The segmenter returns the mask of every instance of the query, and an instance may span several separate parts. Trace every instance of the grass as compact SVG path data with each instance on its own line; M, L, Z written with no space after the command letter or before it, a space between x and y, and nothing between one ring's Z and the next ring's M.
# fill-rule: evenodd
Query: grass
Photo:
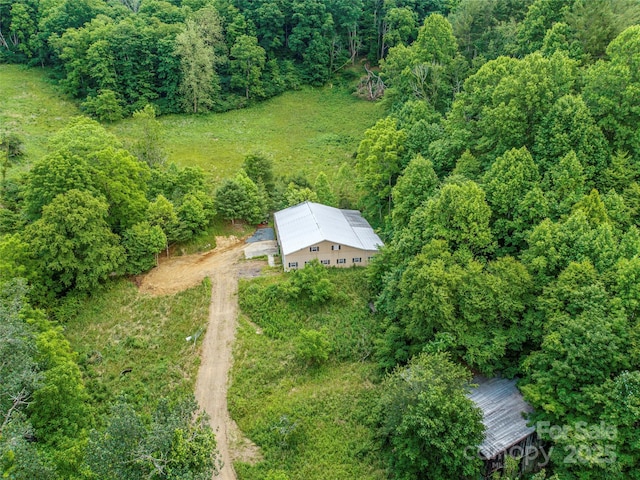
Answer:
M72 116L80 114L76 106L59 94L51 83L47 80L46 69L28 69L23 66L0 64L0 130L8 130L17 133L23 139L25 150L25 164L31 163L45 154L47 141L50 136L64 126Z
M207 325L211 289L208 279L200 285L172 296L152 297L139 294L137 288L131 282L124 280L113 283L103 292L83 303L80 313L76 317L68 319L65 324L65 333L75 351L79 352L79 363L83 369L87 388L99 413L105 413L109 402L114 400L120 395L125 395L145 412L152 408L161 396L176 398L193 392L199 364L200 345ZM189 336L194 336L201 332L196 342L184 340Z
M352 479L372 480L385 478L378 452L370 417L377 396L375 366L365 358L372 345L366 335L373 329L371 318L367 313L364 269L334 270L329 272L330 278L337 288L332 300L320 306L312 306L303 298L289 299L282 288L288 282L289 274L273 275L242 282L240 288L240 303L246 315L241 318L234 350L234 361L229 397L230 412L243 432L261 447L264 460L255 465L240 463L234 464L240 480L258 480L279 473L289 480ZM331 344L331 355L327 362L319 366L313 366L300 361L296 353L298 331L303 328L324 329Z
M161 117L169 159L183 166L199 166L215 179L228 178L238 169L247 154L259 151L273 158L275 173L281 175L301 173L313 179L319 171L325 171L328 175L353 155L366 129L375 123L382 113L379 105L358 99L343 87L332 87L317 88L306 87L298 91L291 91L246 109L232 111L224 113L193 116L181 115L169 115ZM133 119L127 119L113 126L112 130L124 139L128 139L127 132L131 131Z
M168 115L160 117L168 160L183 166L201 166L215 181L233 175L247 154L260 151L272 157L277 175L288 175L301 173L313 180L319 171L324 171L330 176L337 167L352 157L364 133L383 114L380 105L355 98L345 86L328 86L321 88L306 87L296 91L292 91L245 109L216 114L198 115ZM45 154L48 137L64 126L71 117L80 114L76 104L60 95L49 80L45 69L29 69L13 65L0 65L0 127L16 131L24 140L27 165ZM131 142L136 120L131 118L106 126L126 143Z

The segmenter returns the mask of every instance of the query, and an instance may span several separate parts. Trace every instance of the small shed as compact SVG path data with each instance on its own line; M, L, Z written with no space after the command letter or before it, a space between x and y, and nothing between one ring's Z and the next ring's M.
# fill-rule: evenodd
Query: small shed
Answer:
M359 211L341 209L307 201L274 213L274 222L283 265L285 271L302 268L313 259L318 259L322 265L337 267L366 266L383 243L367 221L362 216Z
M517 456L526 456L526 452L536 444L535 428L528 425L525 416L533 411L532 407L526 402L516 385L516 381L502 378L489 378L478 376L472 380L478 386L471 390L468 396L482 411L485 430L485 438L478 451L485 463L485 476L489 476L494 472L503 469L505 455ZM530 466L524 461L520 464L521 470L527 470Z

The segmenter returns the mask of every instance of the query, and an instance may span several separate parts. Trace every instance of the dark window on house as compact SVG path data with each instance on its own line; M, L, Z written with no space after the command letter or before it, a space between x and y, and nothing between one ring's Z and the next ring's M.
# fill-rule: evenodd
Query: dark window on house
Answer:
M298 262L289 262L288 266L290 267L288 268L297 268L298 266Z
M356 258L352 258L352 262L355 263L361 263L362 260L361 257L354 257Z
M338 245L332 245L332 249L333 251L340 250L340 247L342 246Z
M320 260L321 264L326 265L330 265L330 260L321 260L321 262Z
M337 262L338 264L342 264L346 263L346 259L342 258L338 259L337 258Z
M319 246L312 246L311 248L310 246L310 251L313 252L318 252L319 250Z

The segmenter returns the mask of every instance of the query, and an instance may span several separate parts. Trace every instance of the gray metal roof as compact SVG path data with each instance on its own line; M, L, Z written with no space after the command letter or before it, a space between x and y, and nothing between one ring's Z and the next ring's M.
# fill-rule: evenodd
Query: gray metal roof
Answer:
M489 459L519 442L534 432L536 428L528 426L524 414L532 412L533 408L524 400L516 385L516 381L499 378L488 378L477 376L472 381L479 386L472 389L468 396L481 410L483 414L483 423L485 427L485 439L479 448L480 452L485 458Z
M360 213L354 210L344 210L308 201L274 213L274 218L283 255L287 255L323 241L327 241L364 250L374 251L384 244Z

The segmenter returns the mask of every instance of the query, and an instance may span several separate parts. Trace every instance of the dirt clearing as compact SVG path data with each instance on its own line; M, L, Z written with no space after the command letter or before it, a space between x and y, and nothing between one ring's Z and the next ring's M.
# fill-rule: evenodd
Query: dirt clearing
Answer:
M217 246L214 250L201 254L172 258L162 262L159 266L143 277L140 283L140 291L154 295L163 295L172 294L198 284L206 277L210 277L212 284L212 295L209 313L209 323L202 347L202 356L196 384L195 396L201 406L209 414L212 426L215 432L219 451L224 464L217 479L230 480L236 479L232 463L235 459L247 462L257 461L260 457L259 449L243 436L229 415L227 407L227 381L232 362L232 347L236 332L237 308L237 289L239 276L256 276L265 262L253 261L241 261L245 245L244 241L235 237L216 237Z

